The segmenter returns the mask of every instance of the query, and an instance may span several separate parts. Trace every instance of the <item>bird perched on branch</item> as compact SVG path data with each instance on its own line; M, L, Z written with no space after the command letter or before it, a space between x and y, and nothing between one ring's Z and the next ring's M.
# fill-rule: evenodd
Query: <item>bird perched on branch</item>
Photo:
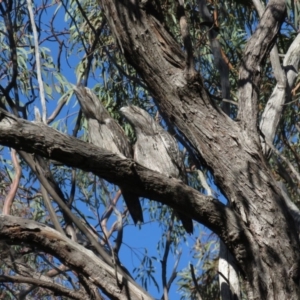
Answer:
M137 140L134 146L134 160L140 164L147 168L165 175L180 179L187 183L186 174L182 157L175 139L166 131L144 110L138 107L131 105L132 106L122 107L120 111L133 127L135 131ZM191 219L176 211L177 216L182 222L183 226L188 233L193 233L193 224Z
M74 91L79 102L83 113L88 122L88 130L89 142L99 147L110 151L113 153L125 158L132 158L132 149L127 137L123 129L110 115L96 95L89 89L81 85L79 85L74 87ZM135 224L139 221L143 223L143 214L140 202L138 197L125 189L123 186L121 190L126 204L130 214Z

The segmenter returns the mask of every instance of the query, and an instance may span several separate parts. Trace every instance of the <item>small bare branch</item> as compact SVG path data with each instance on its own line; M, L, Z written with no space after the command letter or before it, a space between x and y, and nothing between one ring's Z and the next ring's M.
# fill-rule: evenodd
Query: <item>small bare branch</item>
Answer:
M281 160L285 162L292 173L295 177L297 180L299 184L300 182L300 175L289 160L281 153L275 148L271 142L265 139L265 141L270 148Z
M72 291L62 286L52 282L40 280L40 279L26 277L20 276L16 276L0 275L0 282L5 282L22 283L26 283L41 287L46 288L54 292L54 293L59 295L68 297L68 298L80 300L84 299L89 300L90 298L86 295L79 291Z
M9 239L19 243L27 243L37 248L54 255L61 260L61 262L78 271L107 295L111 298L116 299L126 299L130 294L130 299L134 300L145 299L152 300L152 297L133 281L128 281L118 273L118 281L126 284L126 288L121 289L115 284L114 270L104 262L91 251L86 249L82 246L72 241L55 230L42 224L26 219L9 216L0 215L0 222L1 228L0 235L0 239ZM33 282L31 284L39 284L40 282ZM1 280L5 280L1 276Z
M195 69L193 53L193 49L190 35L189 30L188 22L186 17L185 15L184 4L184 0L178 0L178 4L177 15L178 15L181 34L184 46L187 53L187 62L186 60L187 73L188 77L193 77L196 73Z
M202 300L202 299L199 286L196 278L193 264L190 264L190 267L192 279L195 286L197 297L198 300Z
M48 118L47 120L47 124L50 124L57 116L66 103L68 98L66 95L59 103L56 108L53 112Z
M21 175L22 175L21 168L16 155L16 151L13 149L12 148L11 153L12 160L15 170L15 176L12 183L10 187L10 190L7 195L4 202L3 210L2 214L6 215L10 215L11 209L12 204L17 192L17 190L19 186Z
M163 298L164 300L168 300L169 299L168 294L169 288L170 288L167 283L167 262L171 244L172 244L171 234L173 229L175 214L173 210L170 220L170 222L166 236L165 250L164 253L161 263L162 265L162 274L163 294Z
M286 10L286 5L284 0L270 0L256 30L249 40L245 49L239 72L239 110L238 117L251 136L258 137L257 124L258 110L257 106L259 98L259 89L261 74L262 63L272 48L285 16Z
M115 242L115 244L113 248L113 253L118 256L119 251L121 247L123 240L123 223L122 214L118 211L115 208L115 212L117 216L117 220L114 225L113 228L116 232L117 230L117 236Z
M29 13L34 40L35 49L35 53L37 72L37 76L39 87L39 91L42 109L42 120L44 124L47 124L47 111L45 95L43 81L41 71L41 64L40 60L39 47L38 36L34 18L34 15L31 0L27 0L27 6Z
M260 125L260 129L267 140L272 141L272 143L275 136L285 103L290 100L293 86L298 76L298 69L300 58L300 35L299 33L290 46L287 52L283 61L283 65L285 74L287 79L287 85L282 85L278 82L273 91L262 114ZM266 144L263 138L261 138L261 142L263 151L265 155L268 155L270 148Z
M108 220L111 214L121 195L121 190L119 189L116 194L114 198L111 202L110 206L107 208L102 217L102 219L101 223L102 227L106 227L107 220Z
M43 197L44 203L49 213L51 221L53 224L55 229L61 233L62 234L64 234L64 231L61 226L59 222L56 214L51 203L51 200L50 200L45 188L41 185L41 192Z
M177 268L181 258L182 252L182 250L179 250L179 252L177 256L177 258L173 267L173 269L171 273L171 275L168 281L167 288L169 290L171 286L171 285L176 278L177 276Z

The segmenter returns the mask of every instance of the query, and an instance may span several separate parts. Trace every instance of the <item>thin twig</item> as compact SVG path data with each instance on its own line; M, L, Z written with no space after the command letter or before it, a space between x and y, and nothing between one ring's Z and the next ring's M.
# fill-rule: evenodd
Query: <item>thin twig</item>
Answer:
M116 194L114 198L111 202L109 208L104 212L101 223L102 223L102 226L106 226L106 223L118 201L121 195L121 190L119 189Z
M43 197L44 203L49 213L50 219L54 226L54 228L62 234L65 235L65 233L61 226L59 222L56 214L54 210L48 195L42 184L41 187L41 192Z
M37 72L37 76L39 87L39 93L41 102L42 110L42 120L44 124L47 124L47 110L45 96L43 83L41 71L41 67L39 49L38 36L33 13L32 4L31 0L27 0L27 5L29 13L34 40L35 50L36 64Z
M164 254L161 262L162 266L162 273L163 293L163 298L164 300L168 300L169 299L168 295L169 287L168 289L167 278L167 262L171 244L172 244L172 240L171 235L173 229L175 214L173 210L171 217L169 226L168 231L166 235L166 242Z
M114 250L109 241L109 236L106 235L107 231L107 229L104 230L101 223L100 224L100 228L102 229L104 237L105 240L107 245L110 249L112 257L114 270L115 272L115 276L116 282L118 286L121 286L121 283L119 282L118 275L118 267L119 261L118 257L114 251ZM121 230L122 234L121 235L121 240L123 236L123 228L121 223ZM121 215L120 212L119 215ZM122 218L121 219L122 221Z
M202 300L202 298L200 292L199 286L197 281L196 278L193 265L191 264L190 263L190 267L192 279L195 286L198 300Z
M173 282L177 277L177 268L180 261L181 256L182 254L182 250L180 249L178 254L177 257L177 258L173 267L173 269L170 277L168 281L167 288L169 292L170 287Z
M123 240L123 221L122 214L116 209L115 208L115 212L117 216L117 220L112 227L115 230L113 231L117 231L117 237L115 241L114 250L113 248L114 253L118 256L119 251L121 247Z
M41 280L35 278L31 278L22 276L13 276L1 275L0 278L0 282L7 282L22 283L26 283L40 286L48 289L60 295L68 297L72 299L76 299L80 300L84 299L88 299L87 297L78 291L73 291L66 288L61 285L51 282L49 282Z
M15 170L16 174L10 187L10 190L7 195L4 202L3 210L2 214L5 215L10 215L11 209L12 204L16 194L19 184L22 172L21 173L21 168L16 155L16 151L13 149L12 148L11 153L12 160Z
M300 175L296 170L289 160L274 147L271 142L266 139L265 140L265 141L275 154L281 158L287 165L291 171L295 176L299 183L300 183Z
M56 117L60 112L65 104L66 104L68 98L66 95L60 102L57 106L56 108L50 116L49 116L47 120L47 124L51 123Z

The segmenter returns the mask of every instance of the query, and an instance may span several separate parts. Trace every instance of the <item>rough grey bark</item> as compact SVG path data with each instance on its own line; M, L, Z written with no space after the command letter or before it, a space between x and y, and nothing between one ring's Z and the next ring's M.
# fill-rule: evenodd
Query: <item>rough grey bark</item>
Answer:
M296 79L298 75L298 71L300 56L300 34L298 34L286 53L283 61L283 65L284 75L286 79L286 84L282 84L278 82L275 87L269 100L268 101L261 118L260 127L261 130L264 135L261 140L264 153L268 153L269 149L268 145L265 140L266 139L271 143L272 143L276 133L278 126L284 107L285 103L290 100L292 87L294 86Z
M204 87L200 76L196 75L192 78L186 76L185 56L180 46L149 10L140 8L129 1L101 0L101 5L105 12L110 26L127 59L135 68L147 84L163 114L185 137L199 156L203 158L214 173L217 184L231 201L232 209L239 214L239 224L244 224L252 233L243 240L243 247L236 247L236 238L240 238L239 234L229 234L223 241L235 256L248 284L247 288L249 299L298 299L298 273L299 255L297 250L299 242L294 225L290 220L283 198L266 164L261 150L257 126L257 107L259 92L258 86L261 74L261 65L272 47L285 15L285 2L276 0L270 1L256 31L247 44L240 70L239 93L239 119L235 122L227 117L215 107Z
M285 2L280 0L274 0L268 4L261 18L261 20L256 30L248 42L244 53L239 72L239 112L238 116L243 124L257 136L258 101L259 91L259 81L261 77L261 72L262 66L267 55L272 48L275 42L277 34L285 17L286 11Z
M268 156L271 150L270 145L274 139L284 108L284 104L288 102L291 98L291 92L296 80L298 73L300 54L300 37L299 33L290 46L284 58L282 71L287 84L283 84L284 81L278 81L271 95L263 112L260 123L260 129L263 135L260 137L263 152L265 156ZM285 188L281 182L277 184L280 188L290 214L293 218L299 231L300 225L300 212L296 205L291 201Z
M277 81L280 86L285 86L286 82L286 80L284 72L281 66L279 57L278 50L276 42L270 52L270 59L274 74L275 77ZM265 8L264 4L260 1L262 0L252 0L252 1L259 16L261 18L264 12Z
M271 95L263 112L259 125L263 136L260 137L263 154L268 157L271 150L269 145L273 142L284 108L284 104L288 102L291 98L291 92L296 80L298 74L300 54L300 35L298 34L294 41L293 41L284 57L282 68L281 66L278 53L277 45L275 44L270 53L270 58L273 70L277 83ZM299 222L300 218L300 211L290 199L286 190L282 183L277 183L285 200L289 211L294 220L299 232L300 224ZM253 0L253 3L260 17L262 17L264 10L264 4L259 0Z
M199 13L201 18L207 25L209 39L215 65L220 75L220 80L222 95L222 99L230 99L229 67L222 55L222 50L221 45L217 37L219 35L219 31L214 24L214 20L209 11L205 0L198 0ZM238 274L238 269L235 261L230 252L224 243L220 242L220 249L218 269L219 274L223 274L219 276L220 294L222 300L232 300L235 294L235 300L239 300L240 290ZM222 109L229 117L230 113L230 103L222 101L221 106Z

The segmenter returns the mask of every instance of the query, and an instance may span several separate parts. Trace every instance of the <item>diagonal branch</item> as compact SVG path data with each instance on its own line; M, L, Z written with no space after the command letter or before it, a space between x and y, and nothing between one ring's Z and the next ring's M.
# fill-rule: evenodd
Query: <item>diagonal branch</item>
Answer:
M286 82L286 79L285 74L281 67L278 51L278 48L276 44L274 44L274 46L270 52L270 59L274 74L275 78L276 78L277 82L280 86L285 86ZM252 0L253 3L257 11L260 18L261 18L263 14L265 9L264 4L260 1L262 0Z
M131 160L122 158L107 151L72 137L63 134L41 123L30 122L16 117L4 111L1 111L0 124L0 143L4 145L14 147L17 149L59 161L71 167L79 168L85 171L93 172L96 175L110 182L120 186L125 186L134 193L140 196L159 201L175 209L183 212L195 220L204 224L226 239L227 224L232 230L236 231L236 220L239 219L231 210L227 208L221 203L211 197L203 195L186 185L182 181L172 178L168 178L156 172L147 169L135 163ZM229 225L227 223L234 222Z
M46 189L41 185L41 191L43 198L45 206L48 211L50 218L51 221L54 226L54 228L62 234L64 234L64 232L60 224L54 209L51 203L51 201L48 194L47 193Z
M283 61L283 65L284 71L287 81L286 86L283 86L278 82L274 89L272 94L269 99L262 115L260 124L260 128L264 136L262 139L262 145L265 156L268 152L269 148L265 140L265 139L271 142L273 142L278 126L285 103L290 100L291 96L292 87L293 87L298 76L298 72L300 57L300 34L298 34L294 41L290 46L287 52Z
M11 151L12 160L16 173L12 183L10 187L10 189L6 197L4 202L2 214L10 214L12 204L17 192L19 186L20 180L22 173L22 171L16 155L16 152L13 148Z
M122 276L118 274L118 280L127 286L123 289L116 284L114 270L105 263L91 251L76 243L51 228L39 223L30 220L9 216L0 216L0 239L9 241L15 243L27 243L55 256L64 264L86 277L91 282L99 288L111 299L129 299L136 300L140 299L151 300L153 299L142 289L130 282L124 280Z
M32 168L31 169L36 171L36 176L47 191L53 198L59 206L63 212L66 219L74 223L78 228L88 239L91 244L97 251L105 263L112 266L112 260L110 256L102 247L90 232L79 219L75 214L73 214L71 210L64 200L64 198L60 196L61 191L60 189L56 189L57 185L47 178L43 173L45 169L39 163L35 163L31 155L26 153L23 151L19 151L19 152L28 165ZM130 282L131 278L121 270L117 270ZM43 161L38 157L39 161Z
M286 9L285 0L271 0L268 4L264 13L256 30L249 40L245 49L239 72L239 110L238 119L240 119L245 128L247 128L249 133L253 132L256 137L257 135L257 126L258 108L257 108L259 97L259 87L263 62L267 55L274 45L276 37L284 20Z
M16 276L0 275L0 282L24 283L31 284L51 290L56 295L64 296L69 298L72 299L82 300L86 300L90 299L88 296L79 291L73 291L66 288L61 285L54 283L55 282L44 281L40 279L33 278L21 276Z

